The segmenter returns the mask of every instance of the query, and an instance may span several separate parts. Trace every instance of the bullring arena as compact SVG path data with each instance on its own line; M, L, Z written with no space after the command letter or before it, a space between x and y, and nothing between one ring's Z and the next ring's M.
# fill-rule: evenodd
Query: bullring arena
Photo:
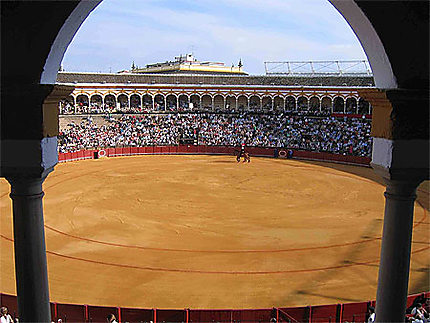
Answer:
M299 306L366 301L375 298L384 208L384 187L370 168L320 162L253 157L250 164L238 163L229 155L147 155L76 161L59 164L45 182L45 224L51 301L64 303L147 308L266 308L282 306ZM427 291L429 262L428 181L420 186L415 210L409 294ZM1 179L1 292L16 295L14 275L12 214L8 183Z

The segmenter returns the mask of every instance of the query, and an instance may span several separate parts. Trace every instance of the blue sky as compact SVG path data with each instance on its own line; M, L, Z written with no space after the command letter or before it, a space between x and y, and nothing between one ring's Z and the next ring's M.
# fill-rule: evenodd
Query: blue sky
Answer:
M133 60L139 66L173 59L177 55L193 52L198 60L223 62L227 65L237 64L241 57L244 66L244 70L251 74L264 74L264 61L366 59L365 55L357 38L345 20L327 0L104 0L90 15L78 31L68 49L63 60L63 66L66 71L116 72L125 69L129 69Z

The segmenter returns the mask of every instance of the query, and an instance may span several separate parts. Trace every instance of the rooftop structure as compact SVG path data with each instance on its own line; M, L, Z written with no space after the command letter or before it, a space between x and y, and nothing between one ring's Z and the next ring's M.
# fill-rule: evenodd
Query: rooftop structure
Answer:
M191 54L176 56L175 60L158 63L149 64L144 68L136 68L132 69L131 73L156 73L171 74L169 73L192 74L202 74L225 75L247 75L247 73L242 70L242 63L240 59L238 66L225 66L225 64L220 62L200 62Z
M320 77L325 76L373 76L369 63L364 60L349 60L341 61L335 60L337 61L293 61L271 62L264 62L265 66L266 75L293 76Z

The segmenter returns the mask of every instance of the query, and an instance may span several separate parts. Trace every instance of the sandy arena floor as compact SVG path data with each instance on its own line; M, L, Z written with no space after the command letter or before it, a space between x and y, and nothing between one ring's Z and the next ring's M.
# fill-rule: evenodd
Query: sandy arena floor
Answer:
M250 164L237 164L232 156L144 156L82 161L59 165L45 182L45 216L51 300L57 302L138 307L179 308L257 308L359 301L375 298L384 205L383 186L375 182L372 170L367 168L285 160L254 158ZM429 285L429 218L423 205L428 202L428 187L420 187L421 205L416 204L409 293L427 290ZM1 240L1 292L15 293L12 233L11 202L8 196L9 186L3 178L0 182Z

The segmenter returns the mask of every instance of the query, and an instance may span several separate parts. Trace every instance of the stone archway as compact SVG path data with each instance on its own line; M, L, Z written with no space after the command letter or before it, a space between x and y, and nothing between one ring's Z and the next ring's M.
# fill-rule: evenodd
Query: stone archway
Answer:
M178 100L179 104L178 111L185 111L189 110L189 96L185 94L180 94Z
M199 95L195 94L194 94L190 96L190 107L189 105L190 110L192 110L199 111L201 108L201 99Z
M148 112L153 111L154 107L153 101L153 97L149 94L147 93L143 95L142 96L142 109L144 112Z
M90 113L98 113L102 112L103 99L101 95L99 94L93 94L90 98Z
M296 102L296 98L292 96L287 96L285 100L285 110L289 112L294 111L297 109Z
M300 111L305 111L309 110L309 102L307 97L301 96L297 99L297 110Z
M166 111L170 111L172 112L177 111L178 107L178 100L177 96L173 94L169 94L168 96L167 94L166 101L167 105L166 107Z
M383 2L373 1L330 0L349 23L359 38L372 66L376 87L385 90L377 94L368 92L366 98L377 109L383 106L392 110L395 122L378 114L372 122L380 128L374 127L374 150L373 165L387 180L387 208L386 227L393 229L383 236L377 304L377 321L402 321L404 317L405 297L407 290L407 274L409 270L410 242L407 224L397 219L409 218L412 209L414 190L423 177L428 176L428 51L422 49L428 47L428 2L402 1ZM42 188L41 184L56 162L56 134L54 130L44 132L43 128L48 122L39 105L30 116L16 115L13 107L23 94L12 90L13 86L25 88L24 93L39 93L39 100L28 100L34 102L41 102L53 92L56 75L65 51L79 27L100 1L95 1L32 3L7 4L5 13L2 12L2 28L9 31L3 35L3 41L14 46L2 46L2 53L8 51L8 66L2 66L2 75L7 81L2 83L2 112L9 125L3 132L14 142L4 149L2 156L7 156L7 165L21 165L23 147L30 141L41 150L41 156L32 155L25 161L27 166L42 166L43 176L33 174L32 183L27 181L25 185L16 182L17 174L10 168L4 167L2 175L8 177L15 195L25 195L23 189L30 187L41 210L33 213L40 218L42 211ZM19 317L23 321L49 321L49 299L47 289L46 256L39 240L34 239L26 243L40 247L31 249L35 257L26 257L28 248L17 248L15 259L27 259L24 272L17 272L17 278L32 277L43 284L43 306L37 306L36 302L28 302L36 306L24 307L24 300L19 308L25 308ZM23 293L20 284L21 279L17 279L17 289L21 299L31 299L32 292ZM28 52L28 40L35 37L37 29L38 47ZM412 166L397 157L407 155L414 162ZM414 109L413 117L400 113L409 109ZM67 87L56 86L55 91L68 91ZM407 207L403 207L396 200L408 201ZM403 55L406 44L411 55ZM38 266L32 259L39 261L42 265ZM33 270L25 273L25 269L40 268ZM21 139L24 134L26 140L25 144ZM14 207L22 202L14 201ZM19 126L31 124L35 127ZM423 120L427 125L421 127ZM44 88L41 84L51 85ZM407 172L412 167L414 172ZM403 210L399 214L396 209Z
M116 99L115 95L111 94L106 94L104 98L104 107L108 110L106 111L110 112L116 108Z
M274 99L274 110L278 112L280 112L284 110L285 106L285 101L283 97L281 96L275 96Z
M321 101L321 111L329 114L332 113L333 109L332 99L331 98L326 96L327 97L323 97Z
M336 113L344 113L345 111L345 103L344 98L340 97L335 97L333 101L333 112Z
M249 103L247 96L243 95L239 95L237 99L238 111L244 111L248 110L248 101Z
M132 112L141 112L142 102L141 96L138 94L134 93L130 95L130 107Z
M154 111L165 111L166 107L166 105L165 96L161 94L156 94L153 99L154 101Z

